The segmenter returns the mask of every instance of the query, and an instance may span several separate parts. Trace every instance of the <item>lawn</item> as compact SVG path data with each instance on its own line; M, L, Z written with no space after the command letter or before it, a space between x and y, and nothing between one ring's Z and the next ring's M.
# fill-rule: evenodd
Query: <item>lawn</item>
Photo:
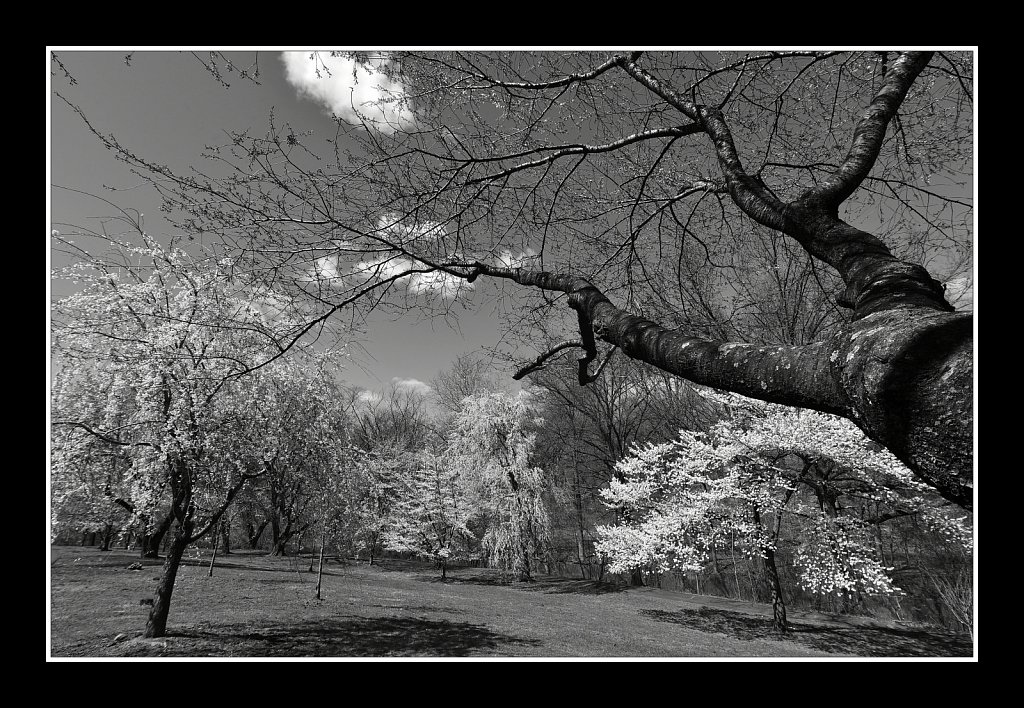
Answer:
M643 588L626 588L590 581L541 576L533 583L509 583L493 570L475 568L451 569L445 581L428 564L386 559L377 564L330 562L325 567L321 601L315 598L316 573L309 573L309 558L274 558L248 552L218 557L212 578L208 576L209 554L192 555L180 569L170 611L167 636L156 640L141 639L149 608L140 603L152 597L163 561L139 559L136 553L69 546L50 548L50 657L70 657L667 657L972 657L970 636L861 618L790 612L793 632L783 637L770 630L770 606ZM141 561L141 571L127 568Z

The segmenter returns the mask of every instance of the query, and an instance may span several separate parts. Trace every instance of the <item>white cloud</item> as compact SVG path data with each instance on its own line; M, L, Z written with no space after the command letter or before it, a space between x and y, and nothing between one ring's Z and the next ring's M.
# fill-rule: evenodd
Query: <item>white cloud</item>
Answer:
M382 400L382 393L366 390L362 390L357 394L356 399L361 402L372 405Z
M314 261L313 272L316 280L325 280L332 281L342 278L343 274L338 271L338 260L337 256L325 256Z
M461 278L439 271L415 274L409 279L408 288L409 292L419 295L436 295L444 299L451 300L458 296L462 291L473 289L474 285Z
M407 378L393 377L391 380L392 385L397 389L404 389L413 390L423 394L427 393L432 389L429 385L415 378Z
M298 96L319 103L339 117L351 122L364 122L382 133L391 134L398 129L408 129L414 125L414 116L407 106L404 86L365 64L357 64L353 57L333 56L327 51L317 53L311 59L312 52L282 52L281 58L285 66L287 81L297 89Z
M408 273L402 277L401 272L424 267L409 259L402 257L383 257L378 259L359 262L352 269L353 274L369 279L385 280L399 276L399 282L405 283L409 292L414 295L435 296L450 300L454 298L464 291L473 289L474 285L461 278L440 271Z
M973 311L973 281L970 276L962 276L950 280L945 283L945 295L948 302L955 307L957 311Z
M369 278L384 280L397 276L401 273L416 267L414 262L407 258L383 256L379 258L358 262L352 269L353 274Z
M511 251L506 249L499 253L497 258L500 264L505 267L512 268L520 268L530 266L532 261L538 260L538 253L532 248L528 248L514 256Z

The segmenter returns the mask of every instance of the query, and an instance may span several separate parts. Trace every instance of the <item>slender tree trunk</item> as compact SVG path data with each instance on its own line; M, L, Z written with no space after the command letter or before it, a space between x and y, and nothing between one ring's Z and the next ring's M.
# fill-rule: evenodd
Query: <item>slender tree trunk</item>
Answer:
M731 542L731 552L733 571L736 594L738 599L742 600L743 596L741 592L737 563L735 553L735 537L731 534L730 540Z
M773 609L773 627L780 632L786 633L788 629L786 610L781 583L776 562L776 556L773 548L769 548L765 552L763 563L769 593ZM755 505L753 509L753 519L758 528L762 526L760 512ZM775 540L779 536L776 531Z
M214 538L214 542L211 560L209 567L208 573L208 577L212 577L213 573L214 566L217 554L219 538L219 534L215 533L213 534Z
M310 557L310 564L307 572L313 572L315 555L311 550ZM300 536L300 540L299 544L301 549L303 545L303 539L305 535L304 533Z
M787 613L780 579L776 563L776 557L774 551L770 550L765 553L764 566L772 600L773 614L773 627L783 633L788 632Z
M580 485L578 465L576 458L575 448L574 450L574 492L573 496L576 515L576 527L577 553L581 574L581 578L586 579L590 576L589 567L585 568L586 559L585 544L585 528L583 510L582 494L580 489Z
M319 563L316 588L316 596L319 601L321 598L321 588L323 569L324 551L326 540L326 529L324 529L322 533L321 543L319 555Z
M286 543L281 541L281 529L275 511L272 516L270 524L271 528L271 546L270 555L275 556L285 555L284 550Z
M190 519L176 527L165 560L161 577L157 587L156 593L145 631L144 636L148 638L161 637L165 635L168 615L176 577L183 555L187 547L192 524Z

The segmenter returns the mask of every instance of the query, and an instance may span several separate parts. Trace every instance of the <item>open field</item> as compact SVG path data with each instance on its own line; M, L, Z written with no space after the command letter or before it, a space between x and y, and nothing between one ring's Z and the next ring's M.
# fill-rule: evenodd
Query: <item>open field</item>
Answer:
M50 653L52 657L605 657L971 657L973 648L968 636L859 618L791 612L793 632L784 638L770 631L770 606L642 588L625 588L588 581L542 576L535 582L507 584L495 571L473 568L453 569L445 581L427 564L386 559L378 566L330 562L325 568L321 602L315 599L316 574L308 572L309 558L271 558L242 552L218 557L212 578L207 576L209 556L194 556L180 569L170 612L167 638L141 640L149 608L139 602L152 596L163 560L144 560L142 571L126 569L139 559L136 553L69 546L50 549L51 596Z

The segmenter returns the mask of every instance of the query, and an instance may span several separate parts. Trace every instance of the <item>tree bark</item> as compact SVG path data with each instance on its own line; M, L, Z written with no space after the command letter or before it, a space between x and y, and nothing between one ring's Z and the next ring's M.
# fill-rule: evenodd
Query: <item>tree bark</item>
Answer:
M173 515L169 513L151 533L143 529L141 537L141 549L140 553L142 558L158 558L161 544L173 521Z
M323 570L324 552L326 541L326 528L322 533L322 535L319 556L319 562L316 589L316 594L317 600L321 600L321 587Z
M257 549L262 535L270 522L269 519L263 521L258 527L251 522L247 522L246 527L246 532L249 548L253 550Z
M680 93L636 62L643 54L636 52L613 59L627 74L692 120L711 140L732 201L752 219L797 241L810 255L836 269L847 287L838 303L853 308L853 323L828 341L804 346L760 346L697 339L621 310L590 282L574 275L491 266L478 262L445 269L472 282L480 275L510 279L519 284L567 294L569 306L577 313L584 357L580 359L580 383L592 380L586 366L597 357L595 337L621 349L626 355L693 382L771 402L822 411L852 419L868 437L885 446L923 480L952 502L970 510L973 505L973 316L954 312L944 296L942 287L922 266L897 259L880 239L838 219L838 207L863 183L878 157L887 129L914 81L932 57L928 52L904 52L889 66L881 86L854 126L851 148L834 173L792 201L784 204L759 178L746 172L721 109L696 104L689 94Z
M214 541L212 552L211 560L208 571L208 577L212 577L218 548L219 536L217 533L213 533Z
M100 551L110 551L110 545L113 533L113 526L111 523L107 523L101 536L101 544Z
M220 539L221 553L227 555L231 554L230 541L230 523L225 516L220 525L220 533L221 541Z
M162 573L143 637L150 638L161 637L165 635L168 615L176 577L183 555L188 545L192 529L192 523L190 519L176 525L164 563Z
M776 561L774 548L767 548L764 553L763 564L768 592L773 607L773 627L780 632L786 633L788 629L786 608ZM753 509L754 523L760 528L762 527L760 513L756 505ZM778 530L774 534L773 542L777 542L778 536Z
M590 334L616 346L628 356L698 384L728 390L757 399L844 416L859 426L868 437L885 446L919 477L951 501L969 510L973 506L973 315L956 312L921 279L929 276L918 266L910 268L890 257L883 265L872 266L878 282L854 288L862 315L828 341L804 346L765 346L702 340L623 311L588 281L578 277L476 264L474 271L540 288L565 292Z

